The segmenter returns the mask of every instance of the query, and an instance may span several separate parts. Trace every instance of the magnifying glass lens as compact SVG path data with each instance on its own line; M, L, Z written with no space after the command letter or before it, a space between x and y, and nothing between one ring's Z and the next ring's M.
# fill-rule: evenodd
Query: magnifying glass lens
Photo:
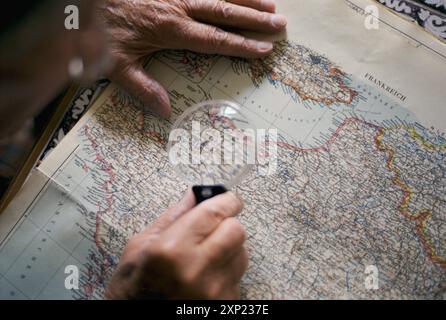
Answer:
M252 121L244 113L241 106L229 101L218 100L204 102L187 109L174 124L169 138L168 151L170 161L178 175L193 188L198 203L214 196L225 192L238 184L254 165L255 159L255 132Z

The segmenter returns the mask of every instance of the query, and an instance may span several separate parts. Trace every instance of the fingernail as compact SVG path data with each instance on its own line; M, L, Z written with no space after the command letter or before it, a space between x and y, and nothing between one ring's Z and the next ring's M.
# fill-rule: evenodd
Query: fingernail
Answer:
M193 196L192 188L190 187L189 186L187 190L179 202L179 204L182 204L186 202L191 196L192 194Z
M232 199L234 203L236 203L241 209L243 206L243 201L239 195L234 192L230 191L226 193L228 194L227 195L231 196Z
M192 188L189 187L185 194L183 196L181 200L179 201L178 206L181 207L186 206L186 207L190 206L190 204L192 201L195 205L195 198L193 193Z
M272 16L271 21L272 25L277 28L282 28L286 26L287 22L287 20L285 16L278 14L276 14Z
M164 118L169 118L171 115L170 101L168 96L166 95L162 94L160 95L155 97L153 105L153 110L159 115Z
M265 42L261 41L263 42L258 42L257 45L258 50L263 52L270 51L273 49L273 44L269 42Z
M262 0L261 2L261 6L263 9L271 12L275 12L275 2L272 0Z

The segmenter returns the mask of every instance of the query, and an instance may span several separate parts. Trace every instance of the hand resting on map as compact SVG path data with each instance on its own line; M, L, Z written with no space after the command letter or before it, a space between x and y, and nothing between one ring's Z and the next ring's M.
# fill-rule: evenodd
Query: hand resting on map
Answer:
M130 1L106 0L99 2L88 0L81 1L82 22L80 32L64 28L64 9L71 1L36 1L34 10L21 12L24 5L20 2L13 2L3 14L1 20L6 26L0 35L0 121L0 140L4 138L6 147L17 130L24 127L26 120L33 117L66 85L70 78L105 73L104 69L107 46L103 32L96 22L96 3L102 4L102 16L107 24L111 50L118 63L110 77L131 93L136 95L161 115L168 116L170 109L166 91L142 69L142 57L164 48L178 49L182 48L203 52L255 57L267 54L272 51L272 44L259 42L217 29L215 25L271 32L281 30L285 24L282 17L267 13L274 11L274 4L269 1L237 0L229 1L240 5L212 0L160 0ZM160 293L171 298L223 298L234 299L239 297L239 282L247 267L247 253L243 246L245 235L242 225L233 217L242 210L241 201L230 192L202 203L196 207L193 194L189 193L180 204L164 213L159 220L131 240L125 250L107 290L107 298L148 298L154 293ZM5 156L8 152L0 152L0 159Z
M275 33L284 29L286 25L285 17L275 13L275 5L274 0L137 0L130 1L114 0L105 0L100 2L100 14L106 26L106 31L109 37L111 51L116 63L115 69L108 77L130 94L141 99L145 106L161 116L168 117L171 111L168 94L164 88L143 69L143 60L148 56L161 49L185 49L202 53L230 55L250 58L261 57L271 53L273 47L273 43L254 40L223 29L228 28L240 30L250 30L268 33Z
M204 202L194 208L195 200L193 193L189 191L181 202L167 211L153 224L130 240L121 257L120 262L106 291L106 297L110 299L136 299L153 298L162 296L175 299L240 299L240 280L247 267L248 259L246 250L243 246L245 239L245 230L235 217L242 209L242 202L232 193L226 193Z

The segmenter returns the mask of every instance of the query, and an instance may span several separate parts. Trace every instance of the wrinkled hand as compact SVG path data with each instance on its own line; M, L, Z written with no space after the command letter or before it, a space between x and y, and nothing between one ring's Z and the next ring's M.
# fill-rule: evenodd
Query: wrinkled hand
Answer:
M161 116L168 117L171 113L169 98L165 89L149 75L144 70L142 66L143 58L161 49L185 49L202 53L217 54L245 57L261 57L270 53L273 48L273 43L253 40L219 28L227 28L272 33L282 30L286 24L286 19L283 15L274 14L275 8L274 0L195 0L102 0L99 11L106 25L107 32L110 38L112 54L116 61L116 66L109 77L130 94L139 98L150 109Z
M240 280L247 267L248 260L246 251L243 245L245 238L244 229L234 216L242 210L242 203L233 193L226 193L204 202L194 208L195 200L193 194L189 191L185 198L176 206L166 211L158 221L130 240L122 256L118 267L106 291L106 297L110 299L139 299L153 297L154 292L175 299L238 299L240 295Z

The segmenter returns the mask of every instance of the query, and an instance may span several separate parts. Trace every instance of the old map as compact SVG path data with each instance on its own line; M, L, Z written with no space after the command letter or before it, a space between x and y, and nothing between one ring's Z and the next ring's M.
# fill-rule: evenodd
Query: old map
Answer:
M278 128L280 134L278 170L274 176L261 177L255 171L236 189L247 204L240 218L248 233L247 247L250 254L250 267L242 282L243 297L259 299L410 298L445 299L446 292L446 128L427 125L403 103L406 98L392 96L367 77L350 74L323 52L291 39L277 41L273 55L265 59L251 61L183 52L162 52L153 57L147 68L169 91L175 118L187 107L206 99L230 99L239 102L261 128ZM5 237L0 248L0 298L53 298L100 299L127 239L153 221L163 211L181 197L187 186L177 179L167 159L166 144L172 122L160 120L144 112L138 102L111 85L76 127L33 174L24 189L23 215ZM66 289L67 266L79 267L79 288ZM371 269L377 277L376 287L367 285Z

